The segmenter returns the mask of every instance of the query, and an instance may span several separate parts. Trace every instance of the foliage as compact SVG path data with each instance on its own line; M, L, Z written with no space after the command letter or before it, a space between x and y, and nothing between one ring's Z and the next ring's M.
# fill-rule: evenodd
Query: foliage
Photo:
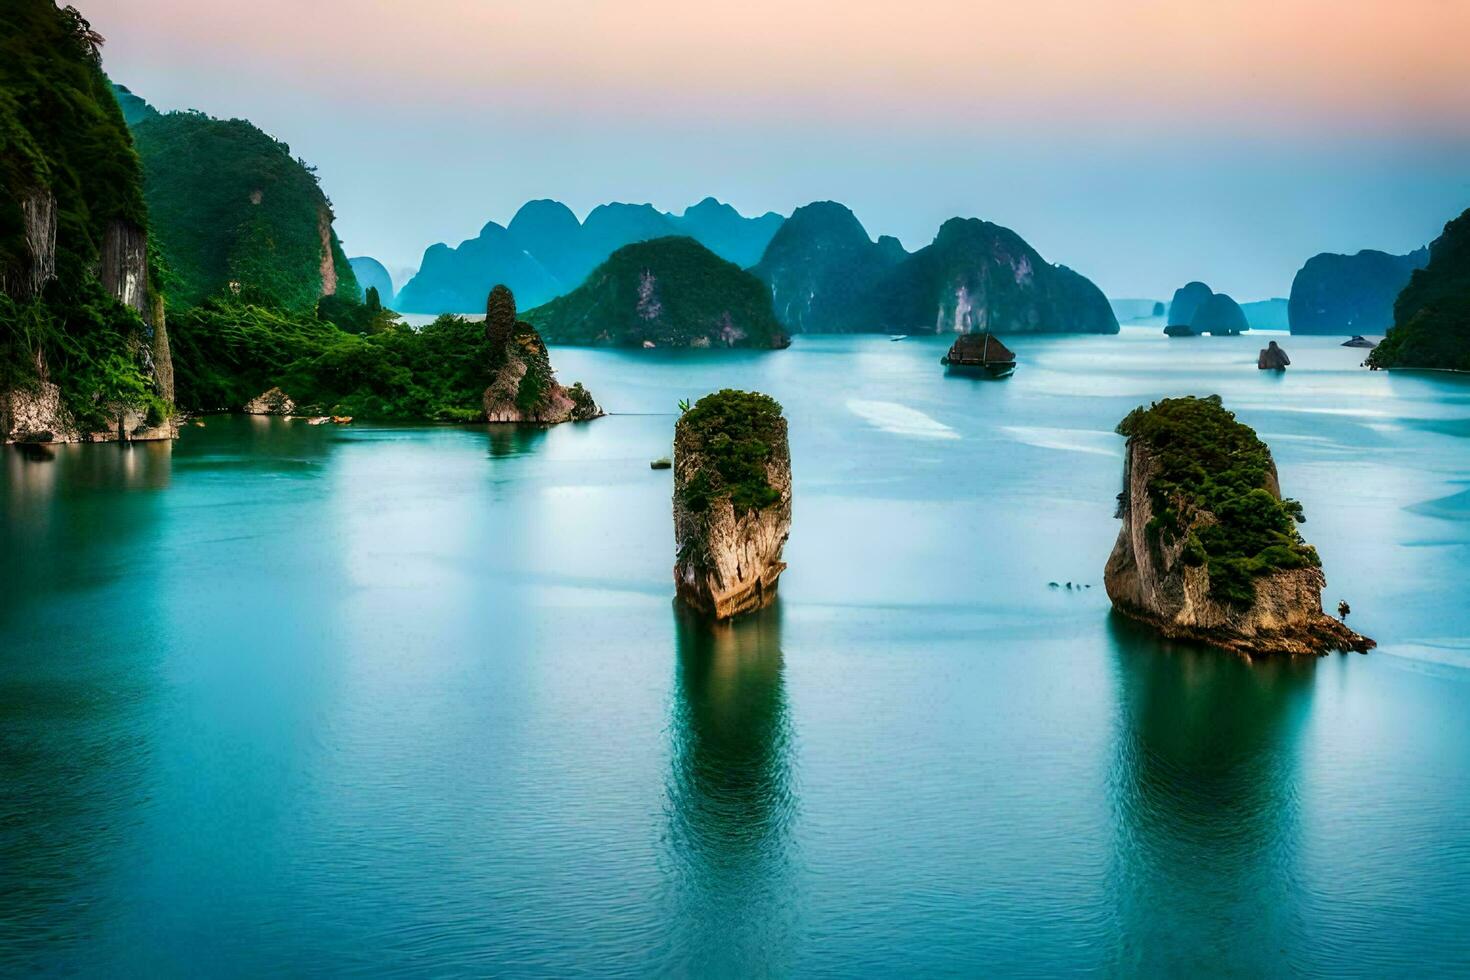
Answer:
M587 344L604 343L635 347L649 341L661 347L694 345L772 347L783 344L785 335L773 312L768 288L751 274L722 259L689 237L667 237L623 246L597 267L579 288L524 315L551 343Z
M1276 570L1320 564L1317 554L1301 537L1295 525L1304 519L1299 502L1278 498L1270 489L1274 482L1274 468L1268 448L1253 431L1224 409L1218 396L1167 399L1133 411L1119 424L1117 432L1146 444L1159 467L1147 486L1154 515L1146 530L1151 537L1169 544L1185 534L1182 555L1187 564L1208 566L1211 596L1219 600L1248 606L1255 599L1254 577Z
M331 227L331 208L313 169L291 155L290 147L241 119L219 120L198 112L174 112L142 119L132 131L144 164L146 193L154 230L172 275L167 288L172 301L191 306L210 298L236 294L254 304L304 311L313 309L322 290L323 222L337 279L336 295L356 301L361 291Z
M107 295L97 279L97 265L107 229L116 220L146 228L148 220L138 159L109 83L99 68L102 39L73 7L58 9L50 0L12 0L0 6L0 292L0 377L4 388L50 380L58 384L65 405L85 429L106 421L106 403L119 400L146 407L155 415L167 409L156 397L138 341L144 329L137 315ZM26 244L22 201L48 192L55 197L57 214L55 277L38 297L29 295L30 247Z
M376 419L467 421L483 418L482 394L490 382L489 348L480 325L449 314L418 330L410 328L393 317L373 333L348 333L330 321L287 311L234 302L209 302L176 316L171 325L178 403L193 409L233 409L271 387L280 386L303 408Z
M1430 258L1427 266L1414 272L1394 304L1394 327L1368 357L1368 364L1375 367L1442 368L1470 371L1470 209L1446 225L1443 234L1430 247Z
M503 284L496 284L491 290L487 298L485 324L487 338L495 350L501 350L515 331L517 320L517 311L514 297L511 290Z
M762 509L778 502L781 496L767 479L766 466L773 453L785 452L786 426L779 403L764 394L726 389L703 397L676 423L685 448L702 458L702 466L686 481L682 500L691 511L704 512L713 500L728 496L737 513Z

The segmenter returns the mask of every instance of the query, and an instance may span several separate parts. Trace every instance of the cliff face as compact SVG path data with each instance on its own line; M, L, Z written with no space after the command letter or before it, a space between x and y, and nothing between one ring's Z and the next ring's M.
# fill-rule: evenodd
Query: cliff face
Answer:
M0 318L26 318L32 326L3 349L0 367L0 441L62 441L171 437L172 365L159 299L150 289L149 228L139 164L122 112L100 67L100 40L79 11L40 0L20 0L0 6L0 170Z
M1296 334L1329 335L1384 334L1393 323L1395 299L1408 283L1413 272L1429 262L1429 249L1419 249L1404 255L1394 255L1374 250L1364 250L1353 255L1323 253L1310 258L1294 277L1288 302L1290 332Z
M1247 605L1221 601L1212 591L1208 564L1194 562L1188 553L1192 534L1216 522L1214 514L1197 510L1181 532L1167 539L1149 529L1155 515L1149 484L1161 473L1158 456L1143 440L1132 436L1127 447L1124 486L1117 513L1124 523L1105 568L1104 585L1117 611L1155 626L1166 636L1203 642L1249 655L1286 654L1322 654L1332 650L1368 650L1376 644L1323 613L1320 599L1326 580L1318 565L1278 569L1254 578L1254 601ZM1281 496L1273 464L1264 487L1277 499Z
M769 288L776 316L791 332L834 333L873 328L869 300L873 286L907 255L893 238L876 244L854 214L847 207L831 201L813 203L797 209L772 237L758 263L750 270Z
M873 294L874 328L909 333L958 333L992 331L1000 333L1117 333L1120 327L1108 301L1097 285L1071 269L1048 263L1015 232L987 221L955 218L945 222L934 242L901 262L879 283Z
M786 425L778 404L762 395L726 391L708 396L682 417L675 428L673 505L677 554L674 572L677 598L692 607L721 620L764 607L774 601L779 577L786 567L780 556L790 532L792 507L790 458ZM721 456L721 447L733 443L741 449L729 456ZM743 454L749 472L741 472L732 457ZM751 457L760 457L760 463L748 463Z
M143 165L150 230L177 284L170 293L171 304L194 305L220 295L239 296L253 303L311 312L322 295L360 296L360 288L333 229L333 213L314 173L291 153L291 148L242 119L220 120L195 112L174 112L142 118L131 130Z
M494 378L483 394L484 416L488 422L554 424L563 422L589 420L605 414L579 382L568 389L558 382L552 369L547 348L538 332L528 323L518 320L513 293L505 285L497 285L487 298L485 328Z

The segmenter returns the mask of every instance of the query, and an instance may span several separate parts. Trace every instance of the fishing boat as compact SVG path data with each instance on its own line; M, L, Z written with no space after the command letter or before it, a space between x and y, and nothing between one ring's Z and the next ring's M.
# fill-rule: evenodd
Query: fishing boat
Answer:
M940 362L948 368L950 373L969 374L996 379L1008 377L1016 368L1016 355L989 332L960 335Z

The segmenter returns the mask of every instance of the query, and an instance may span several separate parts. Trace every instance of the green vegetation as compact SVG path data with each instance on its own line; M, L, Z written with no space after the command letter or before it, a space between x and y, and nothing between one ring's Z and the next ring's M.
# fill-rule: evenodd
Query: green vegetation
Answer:
M1382 342L1369 354L1367 362L1372 367L1441 368L1470 371L1470 209L1446 225L1443 234L1430 246L1429 265L1414 272L1394 304L1394 325Z
M337 281L335 294L356 301L362 294L334 232L330 230L331 208L312 167L291 156L290 148L242 119L219 120L197 112L176 112L144 118L133 131L146 176L146 195L154 232L170 273L165 285L172 302L188 306L231 295L249 304L310 312L322 293L322 256L324 225Z
M145 405L153 416L168 410L156 395L151 372L139 354L143 324L137 315L106 294L95 272L108 227L117 220L146 229L148 220L138 159L111 88L100 68L101 38L72 6L59 9L49 0L12 0L0 6L0 389L30 386L47 379L58 384L64 403L84 430L108 423L109 401ZM38 296L31 290L32 255L26 239L24 202L45 200L48 191L56 201L55 277Z
M695 513L706 511L713 500L728 496L737 513L762 509L778 502L781 496L766 478L766 463L773 453L786 451L786 425L779 402L763 394L726 389L703 397L680 417L676 427L686 449L702 457L702 466L685 484L682 501Z
M280 386L305 410L375 419L471 421L483 418L482 395L491 378L489 346L480 325L448 314L416 331L392 316L371 333L348 333L327 319L237 302L208 302L177 315L170 323L175 354L177 400L181 406L198 410L233 409L273 386Z
M580 288L526 313L526 319L553 343L639 346L648 341L658 346L775 347L786 343L784 332L775 318L768 289L751 274L722 259L690 237L667 237L623 246L596 268Z
M1160 468L1147 485L1154 516L1145 530L1155 540L1169 545L1185 534L1182 554L1187 564L1208 566L1211 596L1219 601L1248 605L1255 599L1254 577L1277 570L1321 564L1315 550L1305 543L1295 525L1304 520L1300 503L1278 497L1271 491L1274 469L1268 448L1251 429L1222 407L1219 396L1164 399L1148 408L1136 408L1118 425L1118 433L1147 444Z

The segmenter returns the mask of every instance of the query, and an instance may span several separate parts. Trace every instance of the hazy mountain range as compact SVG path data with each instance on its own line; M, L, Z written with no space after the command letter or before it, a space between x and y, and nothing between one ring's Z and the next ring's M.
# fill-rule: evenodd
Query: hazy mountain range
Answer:
M425 251L419 272L399 291L394 303L400 311L426 313L475 311L483 306L487 284L502 282L510 287L523 307L533 307L578 287L597 266L623 245L665 237L686 236L694 239L719 256L744 268L757 262L784 219L775 213L746 218L729 205L708 197L680 214L660 211L648 204L612 203L598 206L581 222L565 204L551 200L533 200L522 207L506 227L489 221L476 237L453 248L441 242Z

